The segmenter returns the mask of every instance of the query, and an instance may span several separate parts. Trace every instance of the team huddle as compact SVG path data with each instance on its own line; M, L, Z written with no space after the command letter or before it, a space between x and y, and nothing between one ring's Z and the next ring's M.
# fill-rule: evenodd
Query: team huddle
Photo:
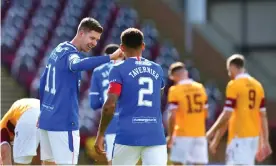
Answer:
M228 128L228 140L226 152L226 164L245 164L254 165L255 159L261 161L271 154L265 104L265 98L263 86L245 71L245 61L242 55L234 55L227 59L227 68L231 80L226 87L226 99L223 111L218 119L210 129L206 132L205 122L208 115L208 98L203 85L190 79L184 63L178 62L172 64L169 69L169 78L175 83L170 88L168 94L168 108L170 112L167 139L166 139L161 110L161 99L165 85L163 78L164 73L160 65L142 57L142 53L145 48L143 33L135 28L129 28L121 33L121 45L111 44L104 49L105 56L93 57L83 57L82 52L88 52L97 45L103 31L101 25L94 18L84 18L79 24L76 36L69 42L64 42L58 45L51 53L44 71L40 79L40 99L22 99L15 102L1 120L1 163L11 165L12 161L18 164L40 164L40 159L45 164L78 164L80 143L78 114L79 110L79 92L81 76L81 71L94 69L92 77L89 96L90 100L90 105L93 110L101 110L101 118L94 147L98 154L106 156L106 162L110 165L136 165L140 158L143 165L167 165L168 159L176 165L189 164L208 164L208 145L211 152L215 154L218 144Z

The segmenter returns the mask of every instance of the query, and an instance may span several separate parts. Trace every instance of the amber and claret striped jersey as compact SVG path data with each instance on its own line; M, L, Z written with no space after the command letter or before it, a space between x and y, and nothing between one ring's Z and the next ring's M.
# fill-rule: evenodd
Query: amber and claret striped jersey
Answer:
M247 137L254 137L259 136L260 130L260 111L266 111L265 104L265 97L264 90L260 82L259 82L248 74L244 73L238 75L235 79L230 81L227 86L226 91L226 99L224 109L226 111L231 111L233 112L230 119L228 129L228 142L229 144L234 137L242 138Z
M14 130L17 123L23 113L28 110L32 108L37 108L39 111L40 105L40 100L32 98L24 98L14 102L8 111L1 120L0 124L1 134L1 143L5 141L10 143L11 142L13 141L14 137Z
M183 80L169 89L168 97L169 109L177 109L176 114L175 136L181 136L194 137L205 136L205 122L207 115L208 103L207 105L208 98L205 89L202 84L201 84L190 79L188 80Z

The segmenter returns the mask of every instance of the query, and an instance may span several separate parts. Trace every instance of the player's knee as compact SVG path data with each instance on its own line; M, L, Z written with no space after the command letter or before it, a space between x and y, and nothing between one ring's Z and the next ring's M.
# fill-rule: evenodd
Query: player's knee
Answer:
M11 157L11 148L9 144L7 143L5 143L1 145L1 154L2 160L4 160Z

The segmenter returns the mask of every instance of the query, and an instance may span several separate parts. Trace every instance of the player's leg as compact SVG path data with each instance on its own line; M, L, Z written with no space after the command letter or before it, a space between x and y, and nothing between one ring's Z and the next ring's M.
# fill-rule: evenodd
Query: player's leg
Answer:
M251 151L253 151L252 146L252 138L234 138L227 147L226 152L226 157L227 155L226 161L227 165L254 165L255 159L255 154L257 154Z
M40 153L43 166L44 165L55 165L55 163L52 151L50 142L49 137L48 131L40 129L39 131L40 135Z
M33 157L37 155L37 150L39 143L39 134L36 125L39 113L39 111L35 110L28 110L19 119L15 128L15 133L13 149L13 158L15 163L18 164L30 164L32 161Z
M3 141L0 145L1 151L1 165L12 165L11 152L11 147L9 143L4 141L4 143Z
M79 130L74 130L76 131L48 131L49 137L50 142L53 154L54 160L56 164L77 165L78 161L79 152L80 144L80 139Z
M41 158L40 151L40 146L38 145L37 151L37 155L33 157L31 164L32 165L41 165L42 163L41 159L39 158Z
M143 165L167 165L167 146L165 145L159 145L157 146L151 146L145 147L143 148L141 156Z
M111 165L112 163L112 155L114 144L115 139L116 135L117 134L108 134L105 136L106 146L106 151L107 155L106 153L107 157L106 155L108 162L108 164Z
M192 144L193 138L191 137L176 137L175 136L173 145L171 149L170 160L174 163L172 164L177 165L188 164L188 163L190 156L189 156L193 146Z
M190 159L192 164L197 165L203 165L208 164L208 146L207 139L204 137L195 137L193 141L194 142L193 144L193 148L191 153L191 157Z
M118 144L115 144L114 146L112 162L112 165L136 165L139 160L141 152L143 147L139 146L130 146Z

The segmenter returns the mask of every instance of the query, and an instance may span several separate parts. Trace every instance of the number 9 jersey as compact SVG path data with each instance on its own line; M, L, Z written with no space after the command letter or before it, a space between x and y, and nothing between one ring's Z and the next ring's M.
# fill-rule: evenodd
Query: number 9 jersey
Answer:
M161 105L161 89L164 88L163 71L160 65L148 60L141 58L141 60L135 57L129 58L122 62L115 64L111 70L109 76L110 85L108 93L116 93L112 86L116 87L119 83L120 90L116 108L118 109L119 115L117 127L115 143L118 144L133 146L144 146L165 145L166 143L163 124L162 122Z
M264 90L261 84L255 79L249 75L245 73L238 75L235 79L229 82L226 89L226 99L225 103L224 110L233 112L229 122L228 135L228 144L235 137L241 138L248 137L254 137L259 136L260 131L260 127L259 112L261 111L265 111L265 103Z

